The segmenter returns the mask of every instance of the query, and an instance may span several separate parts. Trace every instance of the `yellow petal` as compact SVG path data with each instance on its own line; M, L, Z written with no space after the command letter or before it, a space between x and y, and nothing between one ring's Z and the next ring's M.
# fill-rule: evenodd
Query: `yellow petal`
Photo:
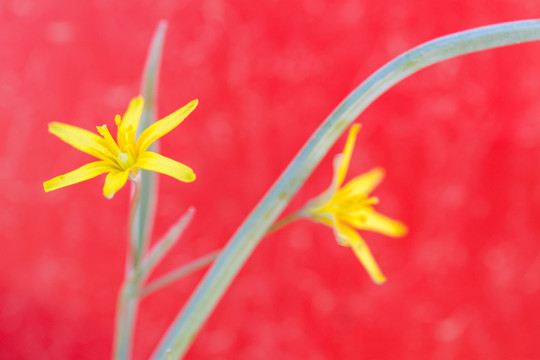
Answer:
M382 180L384 176L384 170L381 168L375 168L375 169L356 177L350 181L337 192L335 198L335 202L344 202L348 198L363 196L367 196L379 185Z
M131 100L122 119L121 119L117 134L117 141L120 148L125 152L129 143L135 143L135 136L143 109L144 105L144 100L141 96L137 96ZM118 126L118 115L115 120Z
M139 154L147 150L150 145L156 140L169 132L177 126L195 109L198 103L198 100L193 100L185 106L171 114L149 126L149 127L142 132L137 142L137 148Z
M356 255L371 277L374 282L378 284L384 283L386 279L380 270L376 262L367 245L357 232L344 224L338 222L336 225L338 236L344 237L351 247Z
M103 160L112 160L112 156L106 146L105 140L96 134L84 129L71 125L55 122L49 123L49 132L55 135L65 142L79 150Z
M123 187L127 181L129 173L129 168L128 170L120 171L116 170L109 173L106 178L103 190L103 195L109 199L111 199L117 191Z
M115 170L108 162L104 161L97 161L85 165L73 171L63 175L58 176L54 178L43 183L44 191L47 192L51 191L67 186L84 181L97 176L106 172L113 171Z
M349 166L350 160L355 143L358 132L361 127L359 124L355 124L351 127L342 155L343 155L339 165L335 173L337 177L337 187L341 186L344 180Z
M176 161L156 153L147 151L140 155L135 165L136 167L165 174L175 178L180 181L187 182L191 182L195 180L195 175L192 169L187 166Z
M378 213L371 208L363 208L365 209L358 210L346 216L342 219L357 229L374 231L382 234L394 237L400 237L405 235L408 231L406 226L402 223Z
M122 119L122 126L127 128L130 124L135 130L138 128L139 121L143 110L144 104L144 98L140 95L131 100Z

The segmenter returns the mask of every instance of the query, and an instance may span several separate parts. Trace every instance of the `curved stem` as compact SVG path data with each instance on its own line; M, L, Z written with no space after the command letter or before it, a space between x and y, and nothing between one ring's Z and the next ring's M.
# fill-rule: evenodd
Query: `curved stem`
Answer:
M170 327L153 355L152 359L163 359L170 349L173 358L178 359L186 352L194 337L238 272L267 230L336 140L360 113L379 96L396 83L419 70L437 62L464 54L497 47L540 39L540 20L527 20L493 25L462 32L439 38L419 46L394 59L372 75L349 95L330 115L320 126L308 141L281 176L240 227L230 240L223 251L201 282L183 310Z
M301 213L302 212L298 211L287 216L276 222L271 226L268 229L264 235L265 236L266 236L278 230L301 217Z

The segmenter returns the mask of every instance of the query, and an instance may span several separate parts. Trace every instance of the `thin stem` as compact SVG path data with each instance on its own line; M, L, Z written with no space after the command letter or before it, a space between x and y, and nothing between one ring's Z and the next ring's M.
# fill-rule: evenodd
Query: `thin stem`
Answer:
M418 46L396 58L381 68L366 80L345 99L341 103L319 127L284 172L235 233L198 286L184 308L171 325L153 355L151 359L164 359L170 348L174 360L183 356L197 333L237 274L268 229L337 139L365 108L387 90L401 80L421 69L440 61L461 55L487 49L540 39L540 20L528 20L500 24L478 28L442 37Z
M137 137L157 119L157 92L159 69L161 57L167 26L167 21L160 21L154 34L148 53L145 66L142 77L141 92L145 100L144 106L137 131ZM157 201L158 185L156 172L144 170L139 170L143 185L141 191L139 205L135 214L135 220L131 224L132 228L131 241L133 242L137 257L140 261L149 244L153 226ZM151 145L149 151L158 152L158 140Z
M132 226L140 199L141 181L141 177L137 176L133 181L133 191L128 226L128 246L126 262L126 274L118 296L113 357L114 360L127 360L131 358L131 347L133 334L138 306L138 297L137 290L139 281L136 275L140 259L136 250L136 245L133 241Z
M271 226L270 226L265 234L265 236L266 236L276 231L301 217L301 213L302 212L298 211L287 216L276 222Z
M175 281L196 271L208 265L216 259L221 252L221 250L218 250L193 261L177 269L170 272L151 282L147 285L139 292L139 296L142 297L146 296L170 284Z
M128 244L126 264L126 275L118 296L113 359L126 360L131 357L131 349L132 339L138 306L138 289L141 283L140 266L143 256L148 246L154 220L157 195L157 185L156 174L142 169L140 173L135 179L128 224ZM141 93L145 99L145 103L138 129L139 134L156 120L157 87L160 61L167 25L166 21L161 21L156 30L148 54L142 80ZM150 148L156 151L156 141Z
M140 174L132 181L133 185L133 191L129 216L128 223L128 239L130 246L128 246L129 256L126 263L128 266L126 270L126 277L133 268L137 268L140 262L141 256L138 250L138 245L135 241L135 236L134 232L133 225L136 220L141 193L142 183L142 177Z

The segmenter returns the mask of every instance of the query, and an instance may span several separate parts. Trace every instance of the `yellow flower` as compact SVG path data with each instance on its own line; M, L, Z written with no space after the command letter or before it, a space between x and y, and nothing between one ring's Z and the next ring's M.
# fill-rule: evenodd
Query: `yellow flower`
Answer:
M361 126L357 124L352 126L344 149L342 154L335 155L334 164L334 175L332 183L329 189L308 203L303 210L303 215L332 227L339 244L351 247L358 258L370 275L374 282L381 283L385 281L385 277L381 272L367 245L355 229L375 231L393 237L399 237L405 235L407 231L406 226L400 222L391 219L378 213L373 209L373 205L378 204L378 198L368 196L381 181L384 175L383 169L376 168L362 175L356 177L341 187L348 169L357 134Z
M49 132L79 150L98 158L99 160L87 164L71 172L54 178L43 183L45 193L54 190L90 179L104 173L108 173L106 177L103 192L104 196L111 198L127 182L128 178L133 179L138 175L140 169L144 169L159 172L173 177L184 182L190 182L195 180L195 175L190 167L158 154L147 150L152 143L179 125L197 106L197 100L192 101L180 109L151 125L136 139L136 134L144 103L143 97L139 96L131 100L131 101L123 117L116 115L115 120L117 127L117 142L113 139L106 125L96 127L99 135L75 126L55 122L49 123Z

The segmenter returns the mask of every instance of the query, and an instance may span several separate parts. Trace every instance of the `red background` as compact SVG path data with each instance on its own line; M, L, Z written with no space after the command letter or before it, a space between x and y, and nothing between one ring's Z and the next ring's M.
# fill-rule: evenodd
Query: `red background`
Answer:
M49 121L62 121L89 129L105 123L112 126L115 113L122 113L131 97L136 96L149 42L159 19L169 20L159 90L159 113L162 117L197 97L200 106L183 124L162 140L162 153L191 166L199 178L191 185L161 176L156 237L192 204L198 211L193 223L156 273L161 274L222 246L318 125L346 95L378 67L413 46L442 35L482 25L540 16L540 2L532 0L366 1L132 1L121 4L108 1L62 1L4 0L0 5L0 240L0 359L102 359L110 356L116 296L123 274L129 188L123 188L111 202L101 195L103 177L45 194L41 182L91 161L90 157L71 148L46 132ZM382 201L377 209L408 224L411 233L399 240L370 233L363 233L388 280L382 287L373 284L350 250L336 245L331 230L303 220L266 238L253 254L193 344L187 359L540 359L540 243L540 104L539 42L469 55L439 64L410 77L386 93L358 119L363 125L350 169L351 177L379 165L387 169L387 177L375 193ZM134 349L135 360L146 358L201 276L201 271L142 301ZM291 211L326 188L331 178L331 156L342 149L343 137L294 200Z

